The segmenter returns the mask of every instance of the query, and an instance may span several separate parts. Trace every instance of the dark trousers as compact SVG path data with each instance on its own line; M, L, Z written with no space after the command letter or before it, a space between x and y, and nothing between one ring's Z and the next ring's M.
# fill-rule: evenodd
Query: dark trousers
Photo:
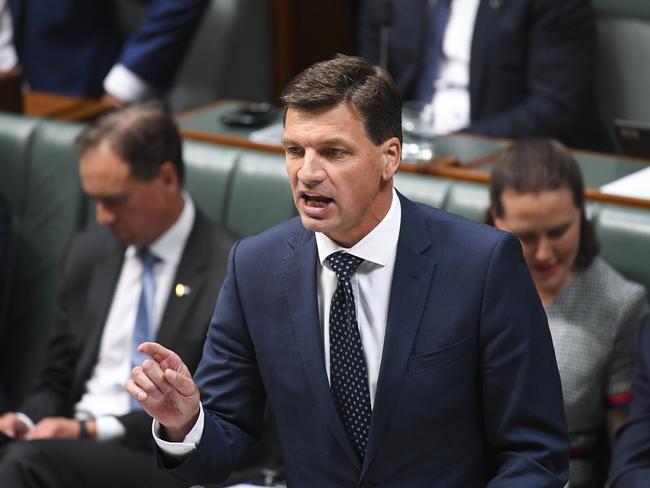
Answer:
M168 488L187 487L187 483L179 482L168 473L158 468L154 451L134 449L115 442L102 442L90 440L76 440L57 439L34 441L14 441L3 445L0 466L0 485L4 487L19 488L87 488L91 487L122 488Z

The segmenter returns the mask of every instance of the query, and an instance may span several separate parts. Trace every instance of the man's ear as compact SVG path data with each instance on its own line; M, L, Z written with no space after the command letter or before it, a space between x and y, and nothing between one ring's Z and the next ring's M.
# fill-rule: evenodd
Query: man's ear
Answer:
M504 229L503 223L503 219L497 216L497 215L492 204L488 208L489 223L493 226L502 229Z
M159 176L162 182L165 186L176 190L180 189L180 183L177 170L173 163L170 161L165 161L161 166Z
M401 143L397 137L392 137L384 142L382 145L383 153L383 160L382 177L385 181L389 181L398 171L401 160Z

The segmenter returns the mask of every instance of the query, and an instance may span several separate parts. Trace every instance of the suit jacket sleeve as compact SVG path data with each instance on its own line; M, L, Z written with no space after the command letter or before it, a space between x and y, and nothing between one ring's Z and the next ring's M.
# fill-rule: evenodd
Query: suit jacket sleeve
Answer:
M620 488L645 487L650 486L650 342L650 317L646 317L639 331L637 345L635 373L633 381L633 395L627 420L618 433L614 444L612 460L610 470L611 488Z
M495 474L488 483L488 487L531 486L563 487L568 479L568 457L569 441L564 413L562 392L554 351L544 311L538 298L519 248L519 242L512 235L505 235L499 242L493 252L486 276L480 327L480 357L481 365L484 427L491 454Z
M160 90L167 90L172 84L176 72L182 61L193 34L199 23L208 2L207 0L155 0L150 2L148 11L139 28L123 49L119 63Z
M555 0L530 0L525 10L525 16L518 20L520 32L509 33L514 37L492 47L509 52L484 53L492 60L486 68L488 80L494 74L493 82L486 88L491 92L472 100L472 122L467 131L489 135L518 138L549 134L562 140L572 139L571 129L587 122L579 119L593 113L594 78L596 62L595 21L592 8L588 0L571 0L559 2ZM494 111L495 107L487 107L492 99L509 95L493 93L505 87L495 85L508 82L508 68L524 74L526 92L520 102L502 111ZM475 56L476 43L485 41L485 35L496 35L492 32L477 35L476 30L471 56ZM518 56L520 65L509 68L502 64L515 62L510 53L524 49ZM471 90L473 95L483 88L472 86ZM523 42L525 46L506 45L514 42ZM508 2L503 2L502 9L508 9ZM487 114L475 113L485 109ZM473 64L482 60L472 60Z
M261 436L266 396L257 365L252 340L248 333L239 294L236 272L238 243L232 249L228 264L227 276L219 296L204 348L203 356L194 378L201 392L201 399L205 413L205 423L201 441L193 454L178 466L167 466L176 477L192 481L217 482L224 480L235 466L243 459L256 440ZM161 456L161 463L166 464Z
M72 413L71 393L75 367L81 352L81 345L78 333L74 331L71 315L75 308L74 303L86 294L83 290L87 283L88 266L83 264L86 260L85 245L77 238L73 238L66 248L63 255L58 288L57 315L53 333L48 345L45 367L34 390L30 393L18 410L26 414L35 422L47 416L59 416L70 417Z

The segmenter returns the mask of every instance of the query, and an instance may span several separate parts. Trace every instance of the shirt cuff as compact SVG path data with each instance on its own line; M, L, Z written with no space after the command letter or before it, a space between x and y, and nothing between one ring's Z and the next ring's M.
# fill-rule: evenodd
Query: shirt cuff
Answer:
M21 421L28 427L28 431L29 431L33 429L35 425L31 418L26 415L26 414L19 412L17 412L16 415L20 421Z
M202 406L200 406L199 416L194 426L186 436L182 442L172 442L166 441L160 438L160 423L154 419L152 425L152 432L154 440L160 449L165 453L174 457L183 457L193 452L200 441L202 437L204 422L204 412Z
M97 434L97 440L105 441L124 437L126 430L123 424L114 416L103 416L95 419L96 430Z
M156 91L146 81L121 64L115 64L112 68L104 80L103 85L104 89L107 93L125 103L134 103L143 101L154 97Z

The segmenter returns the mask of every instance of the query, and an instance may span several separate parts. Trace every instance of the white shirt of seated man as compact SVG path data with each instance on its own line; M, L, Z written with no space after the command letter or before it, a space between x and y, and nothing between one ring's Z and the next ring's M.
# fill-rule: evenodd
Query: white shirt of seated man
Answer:
M444 34L442 54L432 102L433 112L434 132L439 135L446 134L457 131L470 124L470 115L469 73L471 56L471 47L476 16L478 11L480 0L452 0L450 15Z
M13 42L13 34L12 17L9 8L8 0L0 0L0 73L9 71L17 67L17 57Z

